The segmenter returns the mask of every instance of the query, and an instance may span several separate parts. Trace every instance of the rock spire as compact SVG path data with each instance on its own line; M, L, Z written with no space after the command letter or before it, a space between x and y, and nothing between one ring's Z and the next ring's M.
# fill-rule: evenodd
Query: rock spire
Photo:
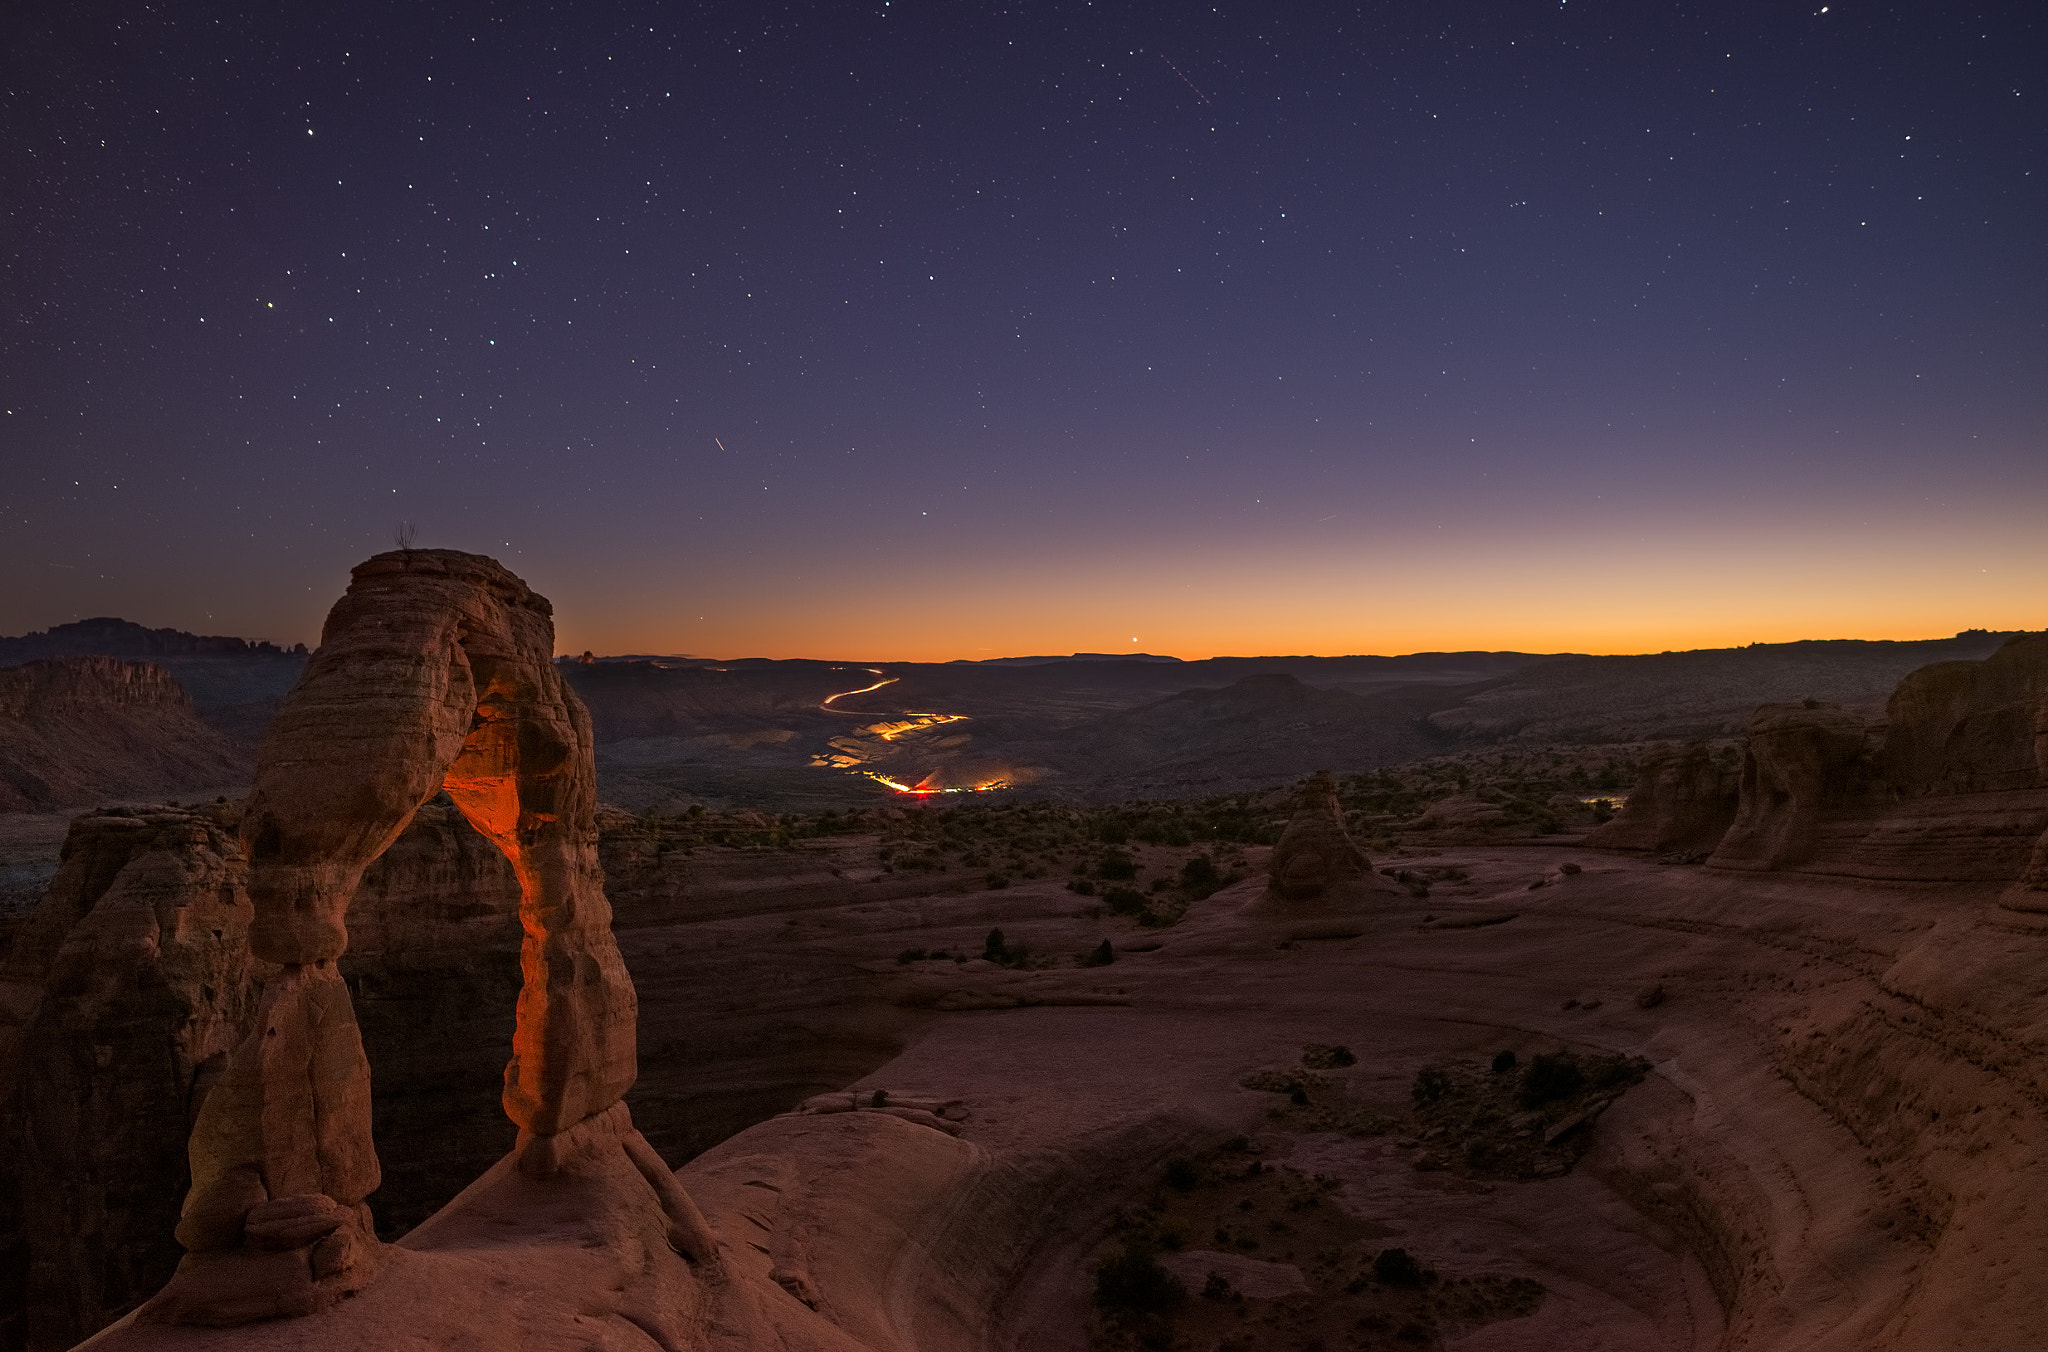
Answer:
M1269 861L1269 897L1288 902L1309 902L1331 898L1354 889L1385 890L1369 859L1347 833L1335 779L1326 771L1309 776L1297 793L1294 814L1277 842Z

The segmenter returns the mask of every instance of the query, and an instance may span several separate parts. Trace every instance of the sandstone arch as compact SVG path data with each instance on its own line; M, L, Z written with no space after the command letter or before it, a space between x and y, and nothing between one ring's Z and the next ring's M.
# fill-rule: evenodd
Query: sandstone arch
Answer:
M346 910L365 868L395 841L419 808L441 791L508 857L521 884L522 985L502 1104L520 1130L521 1167L545 1175L557 1157L556 1137L599 1115L670 1205L689 1248L694 1211L624 1116L620 1100L635 1078L636 996L614 941L596 853L595 774L588 714L554 669L551 606L496 561L451 550L398 550L362 563L325 623L321 645L266 736L241 831L250 864L251 952L277 968L265 983L258 1023L201 1109L189 1145L193 1180L177 1232L188 1256L146 1316L171 1322L224 1324L315 1310L370 1280L380 1253L364 1201L380 1181L371 1135L369 1070L337 961L347 946Z

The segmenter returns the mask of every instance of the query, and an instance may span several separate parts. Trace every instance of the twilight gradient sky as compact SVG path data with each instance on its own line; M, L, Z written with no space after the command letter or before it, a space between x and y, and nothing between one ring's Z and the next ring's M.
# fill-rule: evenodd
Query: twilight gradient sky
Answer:
M310 642L351 565L415 521L421 543L495 554L556 601L562 649L925 659L1031 652L1328 653L1474 648L1633 651L1806 637L1908 637L2048 625L2048 22L2040 4L1784 4L1553 0L1375 4L939 3L165 5L21 3L0 20L0 633L102 613L210 632Z

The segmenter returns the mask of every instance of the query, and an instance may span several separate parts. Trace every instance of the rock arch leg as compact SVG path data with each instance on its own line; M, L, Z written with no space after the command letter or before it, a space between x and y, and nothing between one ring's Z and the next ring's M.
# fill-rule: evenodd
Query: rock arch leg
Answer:
M522 980L512 1060L507 1068L503 1103L508 1116L526 1132L553 1136L608 1108L622 1097L637 1076L635 1053L636 996L610 931L611 914L597 859L589 718L549 664L536 673L523 663L472 656L480 688L476 724L444 778L445 789L470 822L505 853L521 882Z

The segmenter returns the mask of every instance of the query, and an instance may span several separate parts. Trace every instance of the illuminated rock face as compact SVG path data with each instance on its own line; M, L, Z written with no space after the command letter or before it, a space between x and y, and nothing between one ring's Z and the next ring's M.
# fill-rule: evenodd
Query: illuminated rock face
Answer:
M449 550L381 554L356 568L350 589L329 615L320 648L278 715L259 757L256 786L240 826L249 866L250 952L280 969L265 985L255 1033L235 1051L194 1126L190 1148L193 1182L177 1235L189 1252L175 1279L143 1312L147 1320L214 1325L314 1311L371 1279L380 1253L362 1201L380 1181L371 1135L369 1068L337 961L347 946L346 910L366 867L397 839L419 807L444 787L460 812L509 859L520 886L522 992L502 1103L521 1131L521 1162L540 1175L556 1167L554 1137L616 1105L635 1079L635 994L613 940L596 852L594 765L588 716L553 668L550 606L495 561Z
M1307 779L1298 795L1295 813L1276 844L1269 861L1270 893L1290 901L1307 901L1323 898L1348 886L1376 880L1368 858L1348 835L1334 779L1326 772L1319 772Z

